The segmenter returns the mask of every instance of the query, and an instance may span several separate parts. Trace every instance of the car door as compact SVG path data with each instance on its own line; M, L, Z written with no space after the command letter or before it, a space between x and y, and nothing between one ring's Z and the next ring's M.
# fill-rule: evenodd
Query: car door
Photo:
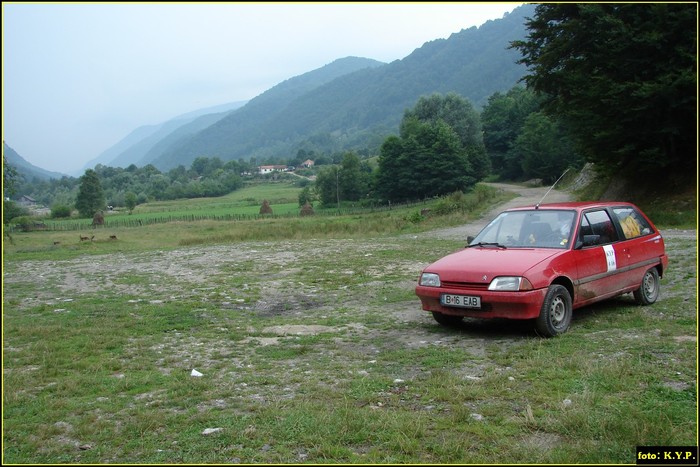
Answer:
M632 287L636 288L640 284L645 273L651 266L658 263L660 257L663 253L663 242L661 237L639 211L630 205L611 208L613 216L620 228L620 240L618 244L618 267L621 272L622 278L628 288Z
M621 287L619 264L618 259L622 253L618 244L619 236L616 228L607 210L602 208L583 212L579 222L574 252L578 275L575 282L576 291L573 305L578 306L615 295Z

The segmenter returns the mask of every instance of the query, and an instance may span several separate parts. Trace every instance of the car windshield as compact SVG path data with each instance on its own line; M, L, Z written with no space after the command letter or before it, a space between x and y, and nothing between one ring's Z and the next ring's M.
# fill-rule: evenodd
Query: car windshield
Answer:
M487 225L472 241L469 245L474 246L481 244L485 246L494 244L506 247L541 248L555 248L564 249L568 247L571 241L575 212L570 210L532 210L507 211L503 212Z

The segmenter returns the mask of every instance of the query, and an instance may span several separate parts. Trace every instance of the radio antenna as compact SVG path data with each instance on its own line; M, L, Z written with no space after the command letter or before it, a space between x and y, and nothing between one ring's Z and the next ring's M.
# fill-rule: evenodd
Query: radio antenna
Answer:
M545 194L539 202L535 205L535 209L539 209L540 204L541 204L544 199L554 187L563 177L569 170L568 167L562 174L554 183Z

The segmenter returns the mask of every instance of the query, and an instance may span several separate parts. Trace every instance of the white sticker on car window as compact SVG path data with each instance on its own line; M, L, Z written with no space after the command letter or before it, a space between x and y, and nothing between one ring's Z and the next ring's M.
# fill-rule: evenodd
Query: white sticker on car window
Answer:
M604 245L603 248L605 253L607 264L607 270L612 271L616 270L616 260L615 253L614 249L612 245Z

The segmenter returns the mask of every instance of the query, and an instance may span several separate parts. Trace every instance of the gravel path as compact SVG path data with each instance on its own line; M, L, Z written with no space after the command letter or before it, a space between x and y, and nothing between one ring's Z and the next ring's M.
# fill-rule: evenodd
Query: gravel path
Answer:
M503 204L498 205L486 213L480 218L461 226L450 228L436 230L422 234L447 239L466 239L468 235L476 235L491 220L499 213L504 210L513 207L536 204L544 198L544 203L573 201L569 192L553 189L547 194L551 187L527 187L518 185L501 183L487 183L485 184L497 189L516 193L518 196Z
M517 193L517 197L503 204L498 205L486 213L480 218L461 226L431 231L421 235L449 239L466 239L468 235L475 235L480 232L483 227L499 213L509 208L536 204L540 202L547 203L575 201L568 191L555 189L550 190L550 186L538 187L526 187L512 184L498 183L486 183L486 185L502 190ZM663 238L693 239L697 238L697 230L666 229L662 231Z

